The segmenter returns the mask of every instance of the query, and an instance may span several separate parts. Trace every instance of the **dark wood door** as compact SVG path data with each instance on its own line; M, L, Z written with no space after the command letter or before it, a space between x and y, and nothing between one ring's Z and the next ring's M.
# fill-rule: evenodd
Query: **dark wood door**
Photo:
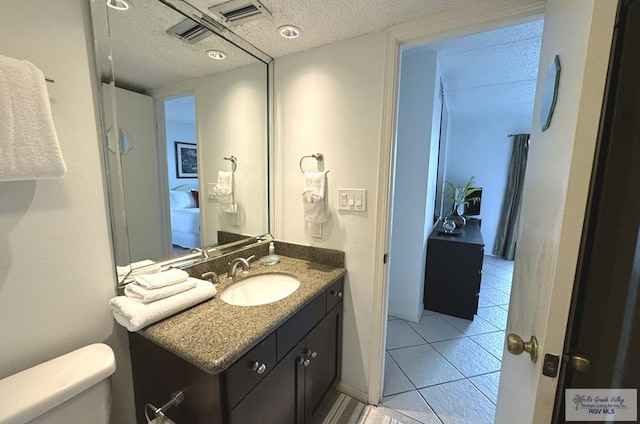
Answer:
M325 394L335 383L339 377L340 367L341 317L341 304L332 310L306 337L305 352L305 357L309 360L309 364L306 368L305 379L305 422L310 424Z
M304 343L300 342L240 403L231 411L231 424L248 424L252 423L269 424L297 424L297 408L298 368L299 352L304 348Z

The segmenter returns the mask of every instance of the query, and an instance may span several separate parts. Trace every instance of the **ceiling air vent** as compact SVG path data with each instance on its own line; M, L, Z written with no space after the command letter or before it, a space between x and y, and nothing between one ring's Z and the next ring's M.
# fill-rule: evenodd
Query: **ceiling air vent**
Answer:
M272 15L259 0L232 0L209 8L209 10L220 18L224 22L230 26L234 26L266 17Z
M211 35L212 35L212 32L200 24L190 19L184 19L184 20L175 25L167 30L166 33L170 35L178 38L190 44L194 44Z

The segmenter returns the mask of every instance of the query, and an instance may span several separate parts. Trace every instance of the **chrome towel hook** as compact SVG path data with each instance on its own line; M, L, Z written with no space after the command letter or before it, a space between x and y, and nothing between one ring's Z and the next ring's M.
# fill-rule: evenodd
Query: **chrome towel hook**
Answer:
M222 159L231 161L232 167L232 172L235 172L237 167L237 160L235 156L228 156L230 157L225 157Z
M302 156L300 160L299 165L301 172L304 173L305 171L303 170L302 163L305 158L312 158L316 159L317 162L323 161L324 157L322 153L317 153L315 154Z

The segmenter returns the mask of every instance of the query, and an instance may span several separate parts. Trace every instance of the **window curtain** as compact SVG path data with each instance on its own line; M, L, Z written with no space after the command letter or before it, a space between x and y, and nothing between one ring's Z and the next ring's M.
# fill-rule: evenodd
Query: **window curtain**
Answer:
M514 260L517 238L517 233L520 214L523 189L526 166L529 144L530 134L518 134L514 136L512 154L509 169L508 182L497 234L493 250L493 254L508 260Z

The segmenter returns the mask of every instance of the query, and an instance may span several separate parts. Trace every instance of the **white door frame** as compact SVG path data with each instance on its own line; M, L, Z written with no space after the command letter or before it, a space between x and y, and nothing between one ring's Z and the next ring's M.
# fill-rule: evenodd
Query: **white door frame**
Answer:
M382 259L390 250L391 217L394 154L396 145L397 109L401 47L428 43L462 36L540 19L544 16L545 0L522 0L508 4L501 1L491 0L475 6L457 10L435 13L418 20L387 29L384 96L379 174L378 198L376 228L375 257L380 259L375 261L373 293L372 325L369 364L368 403L377 405L381 399L383 384L384 360L389 289L388 266Z

